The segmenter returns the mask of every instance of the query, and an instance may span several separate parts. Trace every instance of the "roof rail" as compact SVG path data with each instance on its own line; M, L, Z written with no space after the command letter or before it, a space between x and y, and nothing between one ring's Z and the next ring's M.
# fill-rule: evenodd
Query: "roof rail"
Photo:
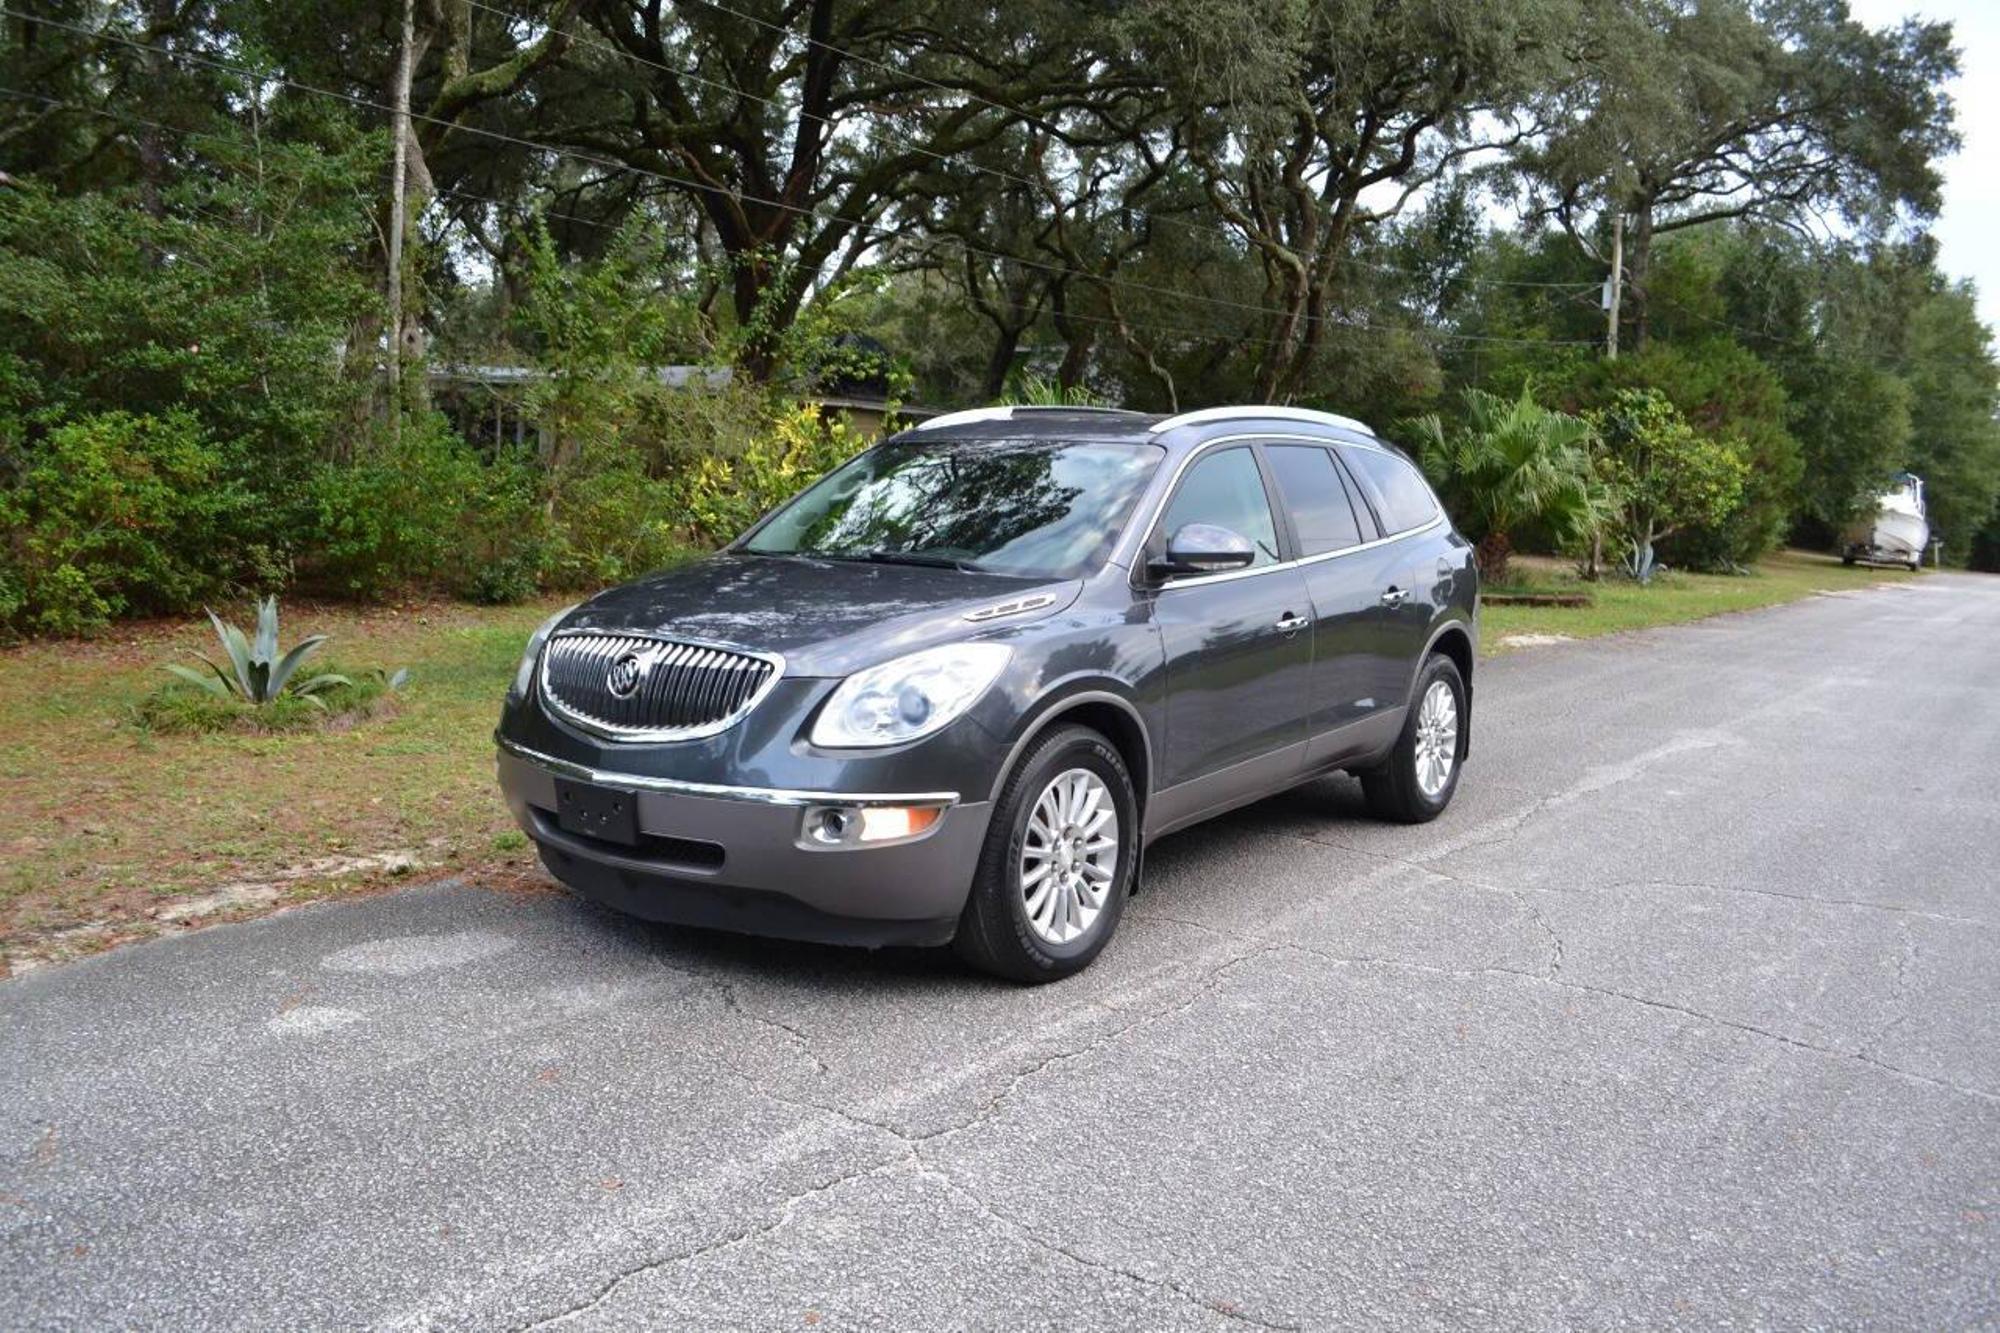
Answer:
M1157 423L1150 429L1156 434L1180 427L1227 420L1270 419L1301 421L1353 430L1372 437L1376 434L1368 425L1354 418L1310 409L1267 405L1245 405L1203 409L1173 416Z
M1010 419L1014 409L1010 406L990 406L951 412L930 418L913 426L914 431L927 431L941 427L968 424L984 421Z
M945 426L954 426L994 420L1009 420L1020 414L1047 413L1082 414L1135 415L1130 410L1089 405L1012 404L960 410L931 418L916 425L914 429L920 431Z

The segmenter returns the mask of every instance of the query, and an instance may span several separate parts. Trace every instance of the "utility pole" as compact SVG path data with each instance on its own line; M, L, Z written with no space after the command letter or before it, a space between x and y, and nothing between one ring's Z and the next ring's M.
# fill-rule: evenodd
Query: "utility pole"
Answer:
M1607 327L1606 360L1616 360L1619 354L1620 310L1622 291L1622 256L1623 216L1622 209L1614 214L1611 264L1606 305L1608 314Z
M388 278L387 287L389 326L387 342L388 399L391 439L399 443L403 391L401 357L403 321L402 267L406 214L407 161L410 133L409 107L412 76L412 53L414 42L414 0L404 0L394 98L391 222L388 240Z
M1602 304L1607 313L1606 360L1616 360L1619 352L1620 318L1623 278L1623 208L1614 212L1610 272L1605 285ZM1586 577L1593 581L1600 577L1603 564L1603 530L1601 522L1594 527Z

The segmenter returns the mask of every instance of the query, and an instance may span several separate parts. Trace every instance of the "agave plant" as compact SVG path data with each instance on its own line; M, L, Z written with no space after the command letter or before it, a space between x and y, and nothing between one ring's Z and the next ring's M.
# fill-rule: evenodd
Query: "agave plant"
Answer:
M348 677L335 673L323 673L294 683L293 678L301 666L328 640L326 635L309 635L287 652L279 654L277 598L273 595L260 603L254 639L220 618L211 609L207 612L232 668L227 671L206 655L199 655L209 669L207 673L179 664L168 664L166 670L221 698L239 698L256 705L268 704L288 693L324 709L325 705L317 695L330 687L353 684Z

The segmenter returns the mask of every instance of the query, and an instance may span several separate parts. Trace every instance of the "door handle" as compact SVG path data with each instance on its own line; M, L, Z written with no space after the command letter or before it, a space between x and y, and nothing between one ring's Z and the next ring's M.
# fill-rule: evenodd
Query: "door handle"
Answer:
M1294 634L1308 625L1308 620L1304 617L1288 611L1275 624L1275 628L1285 635Z
M1394 608L1399 607L1406 602L1410 594L1405 590L1392 586L1381 595L1380 604L1385 607Z

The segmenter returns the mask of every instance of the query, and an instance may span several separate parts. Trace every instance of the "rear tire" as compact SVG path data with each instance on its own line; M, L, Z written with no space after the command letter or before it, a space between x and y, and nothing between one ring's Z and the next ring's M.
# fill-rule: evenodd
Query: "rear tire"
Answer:
M1455 662L1441 653L1428 658L1416 681L1401 736L1388 758L1381 764L1360 774L1369 808L1378 818L1415 825L1435 819L1449 805L1458 783L1467 742L1469 714L1465 684Z
M953 944L958 955L975 968L1018 982L1036 984L1058 980L1082 970L1103 950L1117 927L1138 863L1138 807L1130 775L1118 751L1099 732L1080 726L1060 727L1037 741L1010 777L996 803L971 890Z

